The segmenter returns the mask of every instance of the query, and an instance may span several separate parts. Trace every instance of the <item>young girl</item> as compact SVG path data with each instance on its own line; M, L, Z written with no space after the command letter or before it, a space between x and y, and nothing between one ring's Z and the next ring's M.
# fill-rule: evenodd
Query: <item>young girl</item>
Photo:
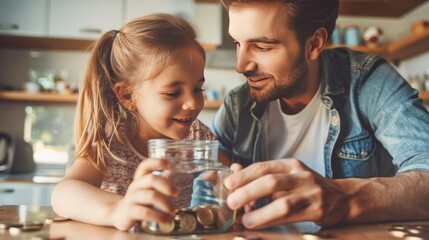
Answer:
M203 94L205 54L203 49L196 39L196 35L192 27L184 20L175 16L164 14L156 14L138 18L129 22L119 30L107 32L96 43L81 87L77 109L76 128L77 153L76 160L63 179L55 188L52 197L52 206L59 215L79 221L100 225L113 226L121 230L127 230L138 220L165 222L169 220L174 212L174 207L169 198L177 196L178 188L165 178L152 174L152 170L171 169L170 162L163 160L146 158L148 139L158 138L210 140L214 138L207 127L196 119L204 104Z

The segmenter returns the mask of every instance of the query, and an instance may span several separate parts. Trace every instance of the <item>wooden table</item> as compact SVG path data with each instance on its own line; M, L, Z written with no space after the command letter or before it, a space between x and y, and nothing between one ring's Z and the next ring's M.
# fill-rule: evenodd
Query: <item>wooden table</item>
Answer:
M429 220L427 221L403 222L380 223L352 225L321 229L320 227L312 223L303 223L291 224L258 231L246 230L236 224L233 229L226 233L218 234L191 236L158 236L136 232L126 232L117 230L114 228L97 226L74 221L55 222L51 224L46 224L41 230L26 232L22 232L15 236L10 235L8 230L0 230L0 239L31 239L35 236L63 237L68 240L83 240L87 239L94 240L100 239L105 240L125 240L148 239L161 240L165 239L196 240L200 239L215 240L232 239L236 236L250 234L258 237L262 240L271 240L282 239L299 240L303 239L302 233L322 231L331 235L331 237L326 239L334 240L338 239L345 240L396 240L401 239L391 236L388 230L394 225L402 225L406 226L419 225L429 229ZM51 207L45 206L5 205L0 206L0 222L31 222L36 221L43 222L47 218L53 218L56 216ZM427 234L423 239L429 239Z

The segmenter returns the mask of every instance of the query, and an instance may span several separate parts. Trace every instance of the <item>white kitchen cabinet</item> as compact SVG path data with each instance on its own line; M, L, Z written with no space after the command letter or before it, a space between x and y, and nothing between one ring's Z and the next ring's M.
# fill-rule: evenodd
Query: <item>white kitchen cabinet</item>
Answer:
M51 205L51 195L53 188L56 184L50 184L28 183L9 182L0 183L0 205Z
M152 0L125 0L125 20L128 21L136 17L154 13L168 13L184 17L187 20L192 23L197 33L198 39L202 44L217 45L215 46L221 45L222 39L222 6L218 3L197 3L193 0L164 0L155 2Z
M49 26L48 33L49 37L62 38L91 39L97 39L103 34L108 31L118 29L123 25L123 0L50 0Z
M126 9L125 14L125 21L127 21L137 17L154 13L167 13L181 16L190 21L194 20L195 10L195 6L196 4L194 0L162 0L158 1L150 0L125 0Z
M194 27L197 33L198 38L201 43L219 46L222 44L222 8L221 4L217 3L198 3L196 6L196 10L194 20L193 18Z
M9 35L41 36L45 36L47 32L48 0L0 0L0 34Z

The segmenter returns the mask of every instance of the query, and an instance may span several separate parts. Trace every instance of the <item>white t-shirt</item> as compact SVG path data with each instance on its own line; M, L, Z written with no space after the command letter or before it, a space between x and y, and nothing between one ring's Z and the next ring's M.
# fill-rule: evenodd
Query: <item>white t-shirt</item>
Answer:
M267 146L269 159L296 158L300 160L306 165L320 174L325 177L324 149L328 131L330 119L329 109L324 106L321 99L321 90L319 86L319 89L308 105L299 113L292 115L288 115L282 112L279 100L274 101L269 103L263 118L267 139Z

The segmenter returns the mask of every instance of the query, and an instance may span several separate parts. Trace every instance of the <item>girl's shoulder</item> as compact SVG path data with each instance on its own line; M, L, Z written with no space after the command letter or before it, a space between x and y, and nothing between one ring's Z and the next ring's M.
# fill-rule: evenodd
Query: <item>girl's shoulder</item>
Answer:
M190 128L190 132L188 136L184 139L187 140L216 140L216 138L209 128L208 126L207 126L199 120L197 118L192 124Z

